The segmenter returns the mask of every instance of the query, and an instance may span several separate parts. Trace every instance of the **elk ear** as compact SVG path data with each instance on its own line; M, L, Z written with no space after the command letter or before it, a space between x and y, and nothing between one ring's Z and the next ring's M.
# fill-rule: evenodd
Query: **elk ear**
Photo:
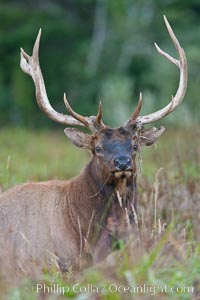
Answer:
M165 129L162 125L161 127L157 128L154 127L149 129L144 130L141 134L140 139L141 146L149 146L155 143L156 140L164 133Z
M79 147L85 148L91 150L92 150L92 136L83 132L78 130L79 129L71 128L66 128L64 131L64 132L68 138L72 141L73 144Z

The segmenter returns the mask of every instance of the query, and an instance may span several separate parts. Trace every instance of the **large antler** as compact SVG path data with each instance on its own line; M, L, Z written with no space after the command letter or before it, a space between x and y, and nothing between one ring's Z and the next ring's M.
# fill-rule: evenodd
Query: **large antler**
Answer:
M36 98L39 108L50 118L54 121L62 124L75 126L85 126L94 132L100 129L105 126L102 121L101 103L100 102L97 116L84 117L74 112L70 106L64 93L64 101L67 109L71 115L64 115L54 110L51 105L48 98L42 73L40 68L39 59L39 47L41 35L41 29L40 29L34 45L33 50L32 56L29 56L21 47L21 55L20 66L23 71L27 74L31 76L35 84Z
M168 31L171 38L178 53L179 59L179 60L176 59L171 56L159 48L159 47L155 42L155 46L159 54L163 56L178 67L180 70L180 74L179 85L176 93L169 104L163 108L153 113L143 116L137 116L137 118L135 118L135 111L129 121L124 125L127 126L131 124L136 123L146 124L157 121L163 118L174 110L182 101L184 97L186 92L188 75L187 68L187 62L186 57L184 51L180 45L166 17L167 16L164 16L164 20ZM141 108L141 105L138 106Z

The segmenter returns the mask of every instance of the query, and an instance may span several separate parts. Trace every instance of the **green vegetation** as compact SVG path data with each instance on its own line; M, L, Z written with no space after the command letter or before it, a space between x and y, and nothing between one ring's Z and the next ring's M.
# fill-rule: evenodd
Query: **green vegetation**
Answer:
M16 130L18 129L3 129L0 133L1 148L0 157L1 164L0 165L0 183L3 190L11 186L29 181L41 181L49 179L65 179L78 174L88 159L89 153L83 150L81 151L69 143L64 133L54 131L51 133L47 131L28 131L24 129Z
M138 223L135 230L134 237L131 236L128 245L119 244L121 249L112 254L107 261L93 267L83 270L77 275L72 270L63 277L55 267L50 274L45 271L39 283L46 284L46 289L56 284L60 289L65 287L64 297L52 292L47 294L45 299L100 299L104 300L115 299L174 299L199 299L200 287L200 234L199 221L200 203L199 194L200 190L199 183L199 159L200 155L198 145L199 130L189 129L175 130L168 129L157 143L157 148L151 147L143 149L142 156L143 160L141 173L138 178L139 190L139 200ZM30 180L46 180L54 178L62 179L77 175L89 159L88 153L81 149L77 149L69 143L62 132L32 131L7 129L0 132L1 149L0 156L1 165L0 183L3 189L16 184ZM36 291L37 283L33 280L27 278L13 289L8 287L6 300L30 300L41 299ZM115 291L116 287L140 287L139 294L132 292ZM82 293L77 292L78 286L73 290L75 283L82 287ZM5 291L6 284L2 284L1 291ZM99 289L99 294L94 293L95 287ZM146 294L141 290L146 285ZM189 289L194 288L193 294ZM164 170L159 170L162 166ZM88 292L83 292L85 288Z
M153 45L154 40L163 49L176 57L176 53L168 35L161 15L166 15L186 53L189 70L188 90L185 99L179 108L162 122L167 124L167 131L158 142L156 147L143 148L141 172L138 176L139 196L138 222L134 234L127 245L119 242L119 250L111 255L107 261L75 274L73 270L64 276L55 268L51 273L45 271L40 281L50 287L55 283L62 287L68 287L63 296L52 293L45 296L36 293L36 283L30 277L12 287L0 280L0 298L8 300L64 299L137 300L155 299L200 300L200 206L199 163L200 151L199 147L200 133L198 128L200 105L199 97L200 75L200 0L147 0L134 1L130 0L41 0L37 1L23 0L0 0L0 6L0 191L28 181L40 181L52 179L65 179L78 175L90 156L88 152L71 145L60 128L45 116L37 107L33 83L19 68L19 50L21 46L30 54L39 28L42 27L42 37L40 49L40 60L51 104L57 110L64 113L65 109L62 98L65 91L74 109L85 115L95 114L99 99L103 104L103 120L110 125L121 125L128 117L136 105L140 90L143 92L143 103L142 114L150 113L165 105L178 87L178 73L175 67L158 55ZM78 293L72 289L77 282L83 287L92 284L101 290L96 294L88 292ZM149 292L137 294L121 291L124 287L145 286L153 289ZM168 287L164 292L156 290L155 296L153 287L159 287ZM193 286L194 294L181 289ZM116 289L114 285L121 287L119 291L111 293L110 288ZM175 288L175 292L170 292L169 288Z
M199 55L200 43L200 4L198 0L183 1L153 0L149 1L115 0L78 0L74 1L52 0L37 1L13 0L9 1L1 0L0 5L0 119L0 126L13 125L31 127L31 128L56 126L40 113L35 102L33 82L19 69L19 50L21 46L30 54L39 28L42 27L42 37L40 51L40 61L46 84L49 97L53 106L61 112L65 112L63 101L63 93L67 92L68 98L73 107L81 113L86 115L95 113L98 101L102 99L105 119L110 125L119 124L127 118L136 105L140 90L143 92L144 103L142 113L146 114L165 105L177 88L178 82L178 73L176 67L158 55L153 45L155 41L164 49L176 57L175 51L164 24L162 15L166 14L181 44L185 50L188 61L189 71L189 82L188 91L184 102L174 115L168 117L166 121L175 124L193 124L198 122L200 105L199 99L200 63Z

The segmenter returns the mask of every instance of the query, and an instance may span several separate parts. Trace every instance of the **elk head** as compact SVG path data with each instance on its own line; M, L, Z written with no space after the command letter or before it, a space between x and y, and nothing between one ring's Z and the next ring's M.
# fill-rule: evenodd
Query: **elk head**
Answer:
M59 123L74 126L85 126L93 133L90 135L77 129L71 128L65 129L65 133L70 140L77 146L89 149L93 154L97 166L101 167L106 177L110 175L115 178L128 177L136 173L135 157L139 148L144 145L148 146L153 144L158 137L162 135L164 131L164 127L144 129L144 125L150 123L160 120L173 111L181 102L185 95L187 84L187 63L184 51L181 47L165 16L163 17L170 36L178 53L179 60L172 57L163 51L155 44L157 51L163 56L178 67L180 71L180 77L178 89L175 95L165 107L153 113L143 116L139 116L142 104L142 96L140 93L139 101L135 111L127 122L121 128L111 128L105 125L102 120L102 111L100 102L97 115L88 117L81 116L72 109L64 93L64 102L70 115L64 115L55 111L50 104L48 99L44 82L39 63L39 58L38 53L41 34L41 29L39 32L33 50L32 56L30 56L21 48L21 67L23 71L32 77L35 85L37 103L41 110L53 120Z

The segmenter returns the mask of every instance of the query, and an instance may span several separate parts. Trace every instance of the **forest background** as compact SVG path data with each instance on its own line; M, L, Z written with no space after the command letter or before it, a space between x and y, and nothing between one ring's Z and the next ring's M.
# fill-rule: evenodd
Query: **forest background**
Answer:
M46 128L57 126L39 111L35 99L33 82L21 70L19 66L19 50L21 46L30 54L39 29L42 28L42 36L40 50L40 62L47 88L48 95L53 107L60 112L66 112L63 102L63 95L65 91L73 108L80 113L86 115L95 114L99 100L102 100L104 121L110 125L121 125L128 118L135 107L139 96L139 91L143 92L143 103L142 114L150 113L166 105L177 90L179 75L178 69L160 56L156 51L153 44L156 41L160 47L172 55L177 56L173 45L167 32L162 15L166 15L169 21L186 53L189 69L189 83L186 97L183 103L175 113L165 119L171 125L189 126L197 126L199 119L200 102L199 97L200 75L200 4L198 0L150 0L146 1L120 0L56 0L39 0L35 1L27 0L0 0L0 128L7 126L34 128Z

